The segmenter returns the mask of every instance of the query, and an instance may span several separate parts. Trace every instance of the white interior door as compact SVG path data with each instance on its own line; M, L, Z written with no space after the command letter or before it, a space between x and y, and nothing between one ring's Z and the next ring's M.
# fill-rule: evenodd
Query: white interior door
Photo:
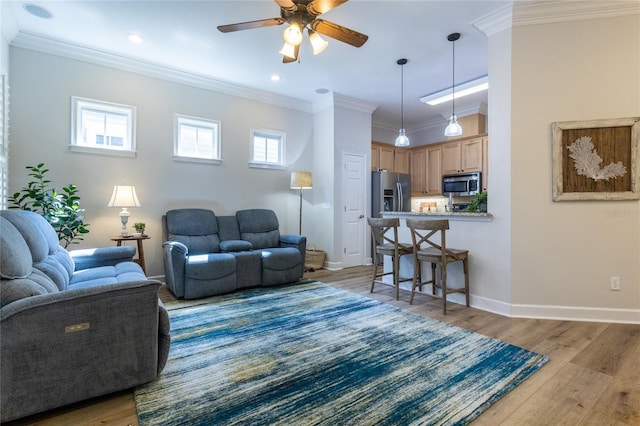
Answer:
M343 180L342 184L343 204L343 266L346 267L365 265L365 257L366 201L366 191L365 158L361 155L343 153Z

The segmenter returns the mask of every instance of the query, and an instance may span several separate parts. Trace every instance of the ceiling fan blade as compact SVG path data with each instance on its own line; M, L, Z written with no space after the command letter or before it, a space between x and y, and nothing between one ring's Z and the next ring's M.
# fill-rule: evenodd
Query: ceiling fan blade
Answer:
M284 18L271 18L267 19L231 24L225 25L221 25L217 27L220 32L226 33L250 29L266 27L280 25L286 21Z
M347 2L349 0L312 0L307 6L307 11L312 15L317 16L321 14L325 13L342 4Z
M291 0L275 0L273 1L277 4L283 9L289 12L295 12L297 9L297 5Z
M368 40L368 36L337 24L321 19L315 19L310 25L312 29L322 34L356 47L360 47Z
M294 48L294 58L291 58L287 56L283 55L283 63L289 63L297 61L299 53L299 50L300 46L298 45L297 44Z

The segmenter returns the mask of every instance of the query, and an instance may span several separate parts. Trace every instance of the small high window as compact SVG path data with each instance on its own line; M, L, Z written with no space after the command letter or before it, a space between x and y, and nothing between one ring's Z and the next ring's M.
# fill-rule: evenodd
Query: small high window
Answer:
M135 156L135 119L136 107L77 97L72 97L72 117L70 150L78 152L104 153L114 155Z
M254 129L252 133L251 158L249 165L252 167L269 168L276 168L281 169L285 167L284 149L285 145L285 133L273 130L262 130Z
M174 158L180 160L215 163L221 163L221 150L220 135L221 124L219 121L201 118L192 117L176 114L175 119Z

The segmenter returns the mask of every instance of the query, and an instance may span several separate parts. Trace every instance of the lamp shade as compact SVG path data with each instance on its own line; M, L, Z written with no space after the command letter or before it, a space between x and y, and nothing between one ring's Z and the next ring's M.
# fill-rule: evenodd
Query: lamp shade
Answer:
M111 207L138 207L141 205L138 199L134 186L122 185L115 185L113 191L111 198L106 206Z
M291 176L290 189L312 189L312 172L292 172Z

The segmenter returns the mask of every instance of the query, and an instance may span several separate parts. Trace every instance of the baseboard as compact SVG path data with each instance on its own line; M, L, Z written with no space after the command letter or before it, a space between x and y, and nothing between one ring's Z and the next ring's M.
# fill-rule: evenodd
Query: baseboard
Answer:
M536 305L512 304L510 316L520 318L528 318L558 320L598 322L617 323L640 324L640 309L626 309L583 307L559 306Z

